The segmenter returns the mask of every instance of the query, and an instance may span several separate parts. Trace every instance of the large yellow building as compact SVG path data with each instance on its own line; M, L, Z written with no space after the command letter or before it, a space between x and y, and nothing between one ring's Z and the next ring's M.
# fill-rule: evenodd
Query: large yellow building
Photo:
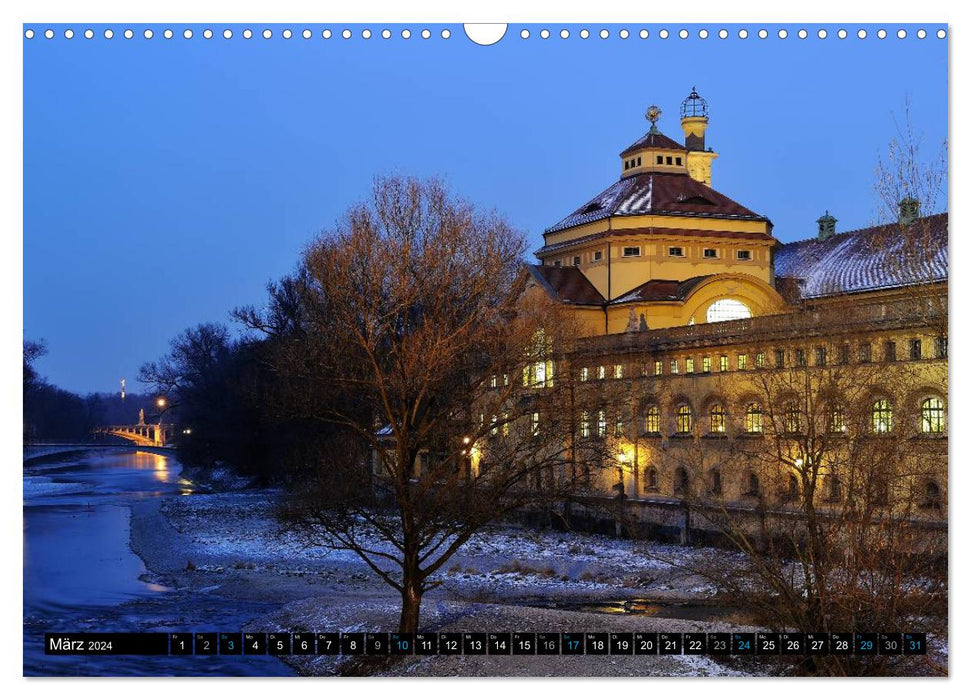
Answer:
M706 147L707 105L694 89L681 106L682 143L658 131L659 108L648 109L649 132L620 153L620 179L545 231L538 265L529 266L531 286L570 308L581 322L583 338L558 373L570 372L584 398L578 435L608 442L617 465L591 487L602 494L623 494L630 516L652 524L684 528L683 504L708 504L708 513L750 509L785 514L797 499L811 459L814 496L825 510L866 497L875 507L897 509L929 522L946 523L947 451L947 213L920 217L918 201L904 199L897 222L841 233L828 211L817 221L813 237L786 244L774 238L771 221L712 188L712 166L717 154Z

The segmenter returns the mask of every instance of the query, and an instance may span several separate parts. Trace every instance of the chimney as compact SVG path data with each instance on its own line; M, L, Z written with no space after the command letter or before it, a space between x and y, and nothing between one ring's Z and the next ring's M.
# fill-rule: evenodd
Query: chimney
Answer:
M818 228L818 240L824 241L836 234L836 227L837 219L831 215L827 210L824 215L817 220Z
M911 197L906 197L899 202L899 224L903 226L909 225L916 221L920 216L920 201Z

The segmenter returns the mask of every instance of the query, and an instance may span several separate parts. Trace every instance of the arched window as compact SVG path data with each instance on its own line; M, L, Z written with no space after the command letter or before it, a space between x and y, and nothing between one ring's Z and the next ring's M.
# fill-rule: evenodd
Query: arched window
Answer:
M924 490L924 499L922 505L923 508L940 509L942 505L941 489L937 483L933 481L929 481L925 483Z
M689 434L692 430L693 419L691 407L687 405L681 405L677 411L677 433L682 434Z
M650 465L646 471L646 489L650 491L658 491L658 473L656 468Z
M678 468L675 473L675 479L674 490L676 494L683 495L688 493L689 489L689 479L687 471L683 468Z
M826 477L826 483L828 488L827 495L827 500L834 502L839 501L841 497L841 485L839 480L836 476L831 474Z
M801 430L801 419L799 409L794 403L790 403L786 407L784 415L784 432L791 434L798 434Z
M748 318L752 315L750 310L745 304L738 300L729 298L714 301L708 308L706 315L706 319L708 323Z
M648 434L656 434L660 433L660 411L658 406L652 405L647 408L645 412L644 425L644 432Z
M746 485L745 496L758 496L760 493L760 483L757 474L753 471L749 471L746 477Z
M828 432L836 434L839 433L845 433L847 429L844 410L842 406L838 404L835 404L830 407L829 416Z
M722 480L721 471L718 469L712 469L709 474L709 488L712 495L720 495L722 492Z
M746 433L758 434L763 432L763 414L760 405L756 403L749 403L746 408L744 427Z
M716 404L710 408L710 433L724 433L726 430L726 412L723 406L719 404Z
M789 501L795 500L799 497L800 489L799 479L793 474L788 475L788 489L787 496Z
M872 415L872 429L874 433L887 433L892 430L893 422L893 416L892 405L888 399L882 398L875 401L872 406L871 417Z
M944 414L944 405L942 400L935 397L931 397L922 401L921 406L921 432L927 434L940 434L944 432L945 423Z

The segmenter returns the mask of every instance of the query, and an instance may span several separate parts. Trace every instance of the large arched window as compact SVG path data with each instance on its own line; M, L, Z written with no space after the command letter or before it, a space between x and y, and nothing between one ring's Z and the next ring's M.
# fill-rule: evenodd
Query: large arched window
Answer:
M726 412L723 406L719 404L716 404L710 408L710 433L725 433L726 429Z
M684 468L678 468L675 472L674 490L676 494L683 495L688 494L690 485L688 473Z
M801 418L799 409L797 405L793 403L789 403L785 408L784 421L784 431L789 434L797 434L801 432Z
M653 466L649 466L646 472L646 489L649 491L657 491L659 486L657 469Z
M744 427L746 433L758 434L763 432L763 414L760 405L756 403L750 403L746 408Z
M648 434L656 434L660 433L660 411L658 406L652 405L647 408L645 412L644 423L644 432Z
M709 475L709 490L712 495L722 495L722 477L721 472L718 468L710 470Z
M931 397L922 401L921 406L921 432L927 434L939 434L944 432L945 423L944 412L944 405L942 400L935 397Z
M708 308L706 318L708 323L748 318L752 316L750 309L743 303L738 300L729 298L725 298L714 301Z
M835 434L846 432L847 428L844 411L842 406L838 404L831 404L829 412L828 432Z
M877 400L873 403L871 412L872 424L872 429L874 433L887 433L891 431L893 426L893 412L891 403L888 399L882 398Z
M681 405L677 411L676 431L680 434L689 434L692 430L693 419L691 407L687 405Z

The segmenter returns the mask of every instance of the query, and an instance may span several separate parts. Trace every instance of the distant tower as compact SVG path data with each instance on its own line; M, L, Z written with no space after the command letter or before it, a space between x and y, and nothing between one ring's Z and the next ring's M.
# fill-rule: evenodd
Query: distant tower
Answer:
M687 163L689 174L692 178L711 187L711 163L717 156L711 149L706 150L705 133L709 122L707 101L698 94L697 90L693 87L691 92L681 104L681 124L685 137L685 147L688 151Z
M121 389L120 392L120 397L123 402L126 397L126 381L124 378L120 380Z

